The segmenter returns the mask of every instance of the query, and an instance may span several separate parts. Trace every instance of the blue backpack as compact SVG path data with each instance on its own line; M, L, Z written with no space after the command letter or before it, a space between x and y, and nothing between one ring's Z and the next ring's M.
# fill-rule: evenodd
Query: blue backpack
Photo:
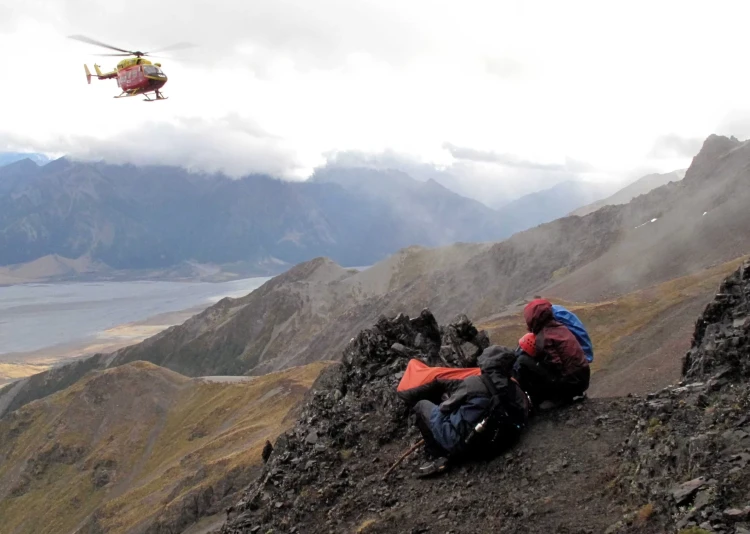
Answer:
M553 305L552 307L554 318L556 321L566 326L574 335L578 341L584 353L586 358L589 363L593 362L594 357L593 350L593 346L590 338L583 324L577 316L562 306L558 305Z

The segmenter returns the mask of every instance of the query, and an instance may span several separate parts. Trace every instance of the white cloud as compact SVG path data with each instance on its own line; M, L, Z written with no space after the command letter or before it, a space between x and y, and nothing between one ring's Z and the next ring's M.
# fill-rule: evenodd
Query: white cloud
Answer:
M687 138L674 134L666 134L657 138L652 149L648 155L655 158L663 158L678 157L689 158L694 156L700 149L703 143L704 139L699 137L691 138Z
M220 172L230 176L238 177L251 172L267 174L290 179L300 179L307 176L307 170L296 159L295 152L286 146L283 139L270 135L235 116L227 116L219 119L209 120L198 118L180 118L172 122L150 122L107 138L99 138L88 134L62 136L47 142L48 149L55 154L85 160L104 160L111 163L158 164L182 166L188 169L210 172ZM0 134L0 141L15 149L26 150L33 146L33 139Z
M538 1L522 2L422 0L235 0L104 3L92 0L25 1L0 0L0 49L7 50L3 70L15 82L4 85L0 111L0 133L42 151L73 150L88 157L135 158L241 172L271 172L288 177L307 174L331 152L396 153L423 164L436 163L454 175L479 182L485 180L514 193L573 176L615 181L637 167L665 171L688 165L693 139L702 139L719 128L745 130L745 121L731 121L736 110L744 110L750 74L743 68L745 24L750 8L744 1L715 2L708 6L676 1L654 2ZM85 83L82 64L96 60L110 68L116 58L94 58L97 48L64 38L79 33L125 48L152 49L186 40L199 46L161 61L170 80L163 90L171 100L145 105L139 98L115 100L115 81Z
M750 138L750 107L746 107L729 110L722 119L717 129L717 134L729 135L733 135L742 139Z

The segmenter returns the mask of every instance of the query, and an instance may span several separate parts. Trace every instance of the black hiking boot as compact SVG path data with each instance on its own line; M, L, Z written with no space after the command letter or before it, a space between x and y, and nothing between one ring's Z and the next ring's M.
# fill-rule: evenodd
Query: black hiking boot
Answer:
M573 397L572 402L572 403L576 403L583 402L588 399L586 391L580 395Z
M550 411L555 409L563 405L562 401L546 400L538 404L537 410L541 413Z
M544 413L547 412L570 405L583 402L588 398L585 392L580 395L572 397L553 399L549 399L545 400L535 407L536 411L540 413Z
M421 466L418 471L418 478L424 478L438 475L448 470L449 464L448 458L444 457L439 457Z

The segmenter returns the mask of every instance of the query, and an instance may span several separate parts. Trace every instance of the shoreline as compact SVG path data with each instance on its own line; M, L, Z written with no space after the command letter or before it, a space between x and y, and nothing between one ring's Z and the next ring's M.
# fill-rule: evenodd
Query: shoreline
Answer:
M209 303L205 306L197 306L183 310L158 314L139 321L120 324L101 332L94 336L33 351L0 354L0 387L7 384L67 363L99 353L111 353L123 348L139 343L173 326L183 323L191 317L210 307L214 303Z
M30 284L43 284L152 281L157 282L187 282L224 283L249 278L275 277L293 266L280 260L270 259L266 261L240 261L224 264L200 263L192 261L184 261L171 266L159 268L115 269L84 256L76 259L50 254L22 264L0 265L0 287L5 287Z
M44 284L43 285L83 283L118 282L142 282L211 283L216 284L241 280L247 278L274 276L274 274L250 274L224 273L220 275L202 276L190 276L148 275L140 276L128 273L121 276L85 276L81 275L60 277L61 276L41 277L17 277L3 273L0 266L0 287L7 287Z

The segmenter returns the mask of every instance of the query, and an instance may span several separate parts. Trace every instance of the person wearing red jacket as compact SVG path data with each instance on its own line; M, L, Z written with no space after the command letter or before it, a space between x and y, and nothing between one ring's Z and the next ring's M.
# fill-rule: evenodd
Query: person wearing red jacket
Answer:
M577 397L582 396L589 386L590 378L589 364L579 343L571 331L554 319L552 305L547 299L536 299L525 305L524 316L529 332L519 340L519 356L515 366L520 384L531 398L534 404L543 408L568 402Z

